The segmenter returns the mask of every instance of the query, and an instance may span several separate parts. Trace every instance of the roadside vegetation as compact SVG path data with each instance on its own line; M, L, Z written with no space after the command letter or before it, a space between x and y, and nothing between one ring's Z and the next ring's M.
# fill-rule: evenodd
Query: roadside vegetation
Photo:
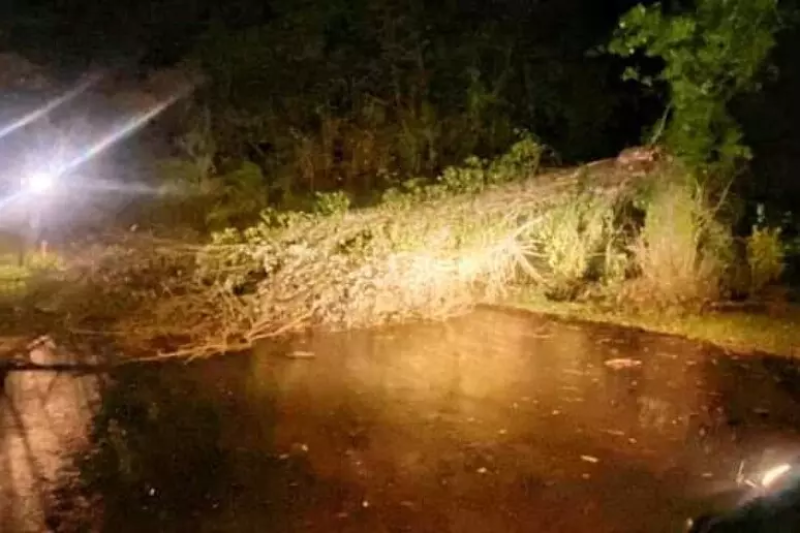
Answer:
M786 336L798 314L789 309L779 285L785 246L777 229L755 224L749 236L735 237L724 221L719 202L694 183L672 162L661 163L647 176L635 175L611 165L555 171L541 170L542 148L528 137L518 142L508 154L492 161L471 160L466 166L449 168L436 183L388 189L376 205L355 209L343 193L320 194L308 211L263 210L259 222L241 229L227 228L196 244L137 233L111 235L112 242L80 245L72 258L62 254L59 270L43 268L16 283L28 283L25 297L41 315L57 317L68 330L112 333L129 351L158 350L192 356L246 348L257 340L314 329L368 327L399 321L439 319L468 310L478 303L511 304L565 316L624 323L731 345L788 353L796 335ZM725 305L750 307L747 314L724 311Z
M170 156L146 159L152 187L164 194L127 205L116 228L64 240L57 253L29 255L25 267L5 266L0 273L10 329L39 328L112 335L127 352L199 356L246 348L260 340L322 328L360 328L400 321L438 319L463 312L480 303L510 304L565 316L623 323L748 349L794 354L798 314L789 303L784 277L792 244L767 208L748 218L739 184L752 154L730 109L734 99L757 89L781 25L775 1L744 0L733 10L722 0L699 0L694 9L672 14L656 6L635 8L622 17L610 45L593 65L607 74L637 54L656 60L658 68L630 67L625 75L660 95L666 105L640 152L654 157L635 169L614 158L589 165L561 165L553 150L541 138L517 129L522 123L545 130L554 117L582 117L560 133L562 141L590 131L595 110L582 95L570 95L570 105L589 107L574 115L552 103L552 117L521 116L509 105L518 94L539 103L544 96L514 83L530 64L509 60L508 31L492 26L468 50L443 58L411 41L384 42L386 54L401 54L367 64L364 87L330 83L329 60L313 49L285 57L268 54L273 72L308 71L308 80L276 75L246 84L263 66L246 60L255 42L268 49L291 37L269 31L211 35L179 69L149 76L150 95L205 77L215 81L167 115L154 136L138 141L137 150L153 151L152 143L169 145ZM295 82L315 88L307 101L287 96L272 106L244 93L246 87L264 87L282 78L282 95L303 93ZM444 81L469 74L465 91L444 92L422 74L431 72ZM313 34L312 20L286 15L300 33ZM364 23L364 39L397 39L403 32L375 33ZM389 4L366 13L388 25ZM580 156L609 152L597 138ZM343 54L335 66L343 72L356 58ZM431 68L403 59L417 55L435 62ZM394 21L419 30L425 26L410 17ZM506 69L488 72L485 58ZM429 24L447 26L447 18Z

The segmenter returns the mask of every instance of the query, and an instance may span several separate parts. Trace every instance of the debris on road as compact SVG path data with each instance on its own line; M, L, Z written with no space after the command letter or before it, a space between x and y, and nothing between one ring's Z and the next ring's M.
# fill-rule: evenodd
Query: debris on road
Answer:
M286 354L286 357L293 359L311 359L316 357L315 353L308 351L299 350L295 350Z
M304 454L308 453L309 449L309 448L306 444L302 443L294 443L291 447L291 454L298 455Z
M629 368L635 368L641 366L642 362L638 360L627 358L617 358L613 359L606 360L604 364L608 367L612 369L617 370Z
M593 463L595 464L599 462L599 459L593 456L587 455L581 455L581 460L586 462Z

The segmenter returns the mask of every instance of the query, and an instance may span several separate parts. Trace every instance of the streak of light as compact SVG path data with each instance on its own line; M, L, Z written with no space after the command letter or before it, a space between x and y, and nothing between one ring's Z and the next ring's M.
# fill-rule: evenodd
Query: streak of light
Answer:
M0 211L4 208L9 206L18 200L22 199L25 194L21 192L17 192L8 195L4 197L0 198Z
M91 146L82 154L54 171L55 176L64 176L116 143L138 130L178 100L190 92L191 86L185 90L177 92L176 94L156 105L144 113L133 117L125 122L108 136ZM134 184L125 185L103 180L94 180L86 183L91 189L111 191L131 192L143 194L163 193L168 192L162 190ZM24 200L26 196L31 196L31 191L26 189L0 199L0 211L15 202ZM94 81L90 80L70 93L75 95L84 90ZM39 111L36 118L28 120L29 123L48 111ZM52 109L56 106L51 103L47 109ZM69 98L62 97L61 104ZM10 131L10 127L5 129Z
M162 188L153 187L143 183L123 183L116 181L101 179L91 179L84 177L76 177L76 184L78 187L97 191L122 192L134 194L164 194L168 192Z
M166 109L175 102L185 95L189 91L184 91L175 95L156 105L145 113L134 117L125 122L116 130L90 147L82 154L71 161L59 169L59 174L65 174L86 162L116 143L135 132Z
M101 77L96 75L88 78L82 83L73 89L22 117L0 129L0 138L4 137L13 132L35 121L49 113L53 110L78 96L84 92L98 81Z

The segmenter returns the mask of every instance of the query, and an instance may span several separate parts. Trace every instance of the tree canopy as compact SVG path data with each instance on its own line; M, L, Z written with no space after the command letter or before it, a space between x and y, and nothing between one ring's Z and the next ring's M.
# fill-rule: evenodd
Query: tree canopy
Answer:
M502 153L523 134L532 135L568 163L614 156L623 147L648 140L665 116L664 139L686 159L727 172L739 161L760 150L776 126L753 118L792 102L766 102L757 98L763 82L777 79L767 67L785 68L790 59L771 61L773 48L788 49L799 40L792 32L781 42L788 7L773 0L702 0L664 5L623 0L601 3L590 0L480 2L465 0L432 3L421 0L273 0L268 3L244 0L221 3L181 0L125 1L110 5L81 0L69 4L42 1L6 14L3 47L45 65L67 86L75 73L97 64L128 73L105 84L104 94L119 103L121 93L158 94L158 81L175 73L199 82L193 94L160 118L156 126L125 150L146 155L139 173L153 179L189 183L214 192L222 203L238 197L236 211L245 215L271 201L294 202L309 192L343 189L368 202L371 193L397 184L400 180L431 177L470 156L489 157Z

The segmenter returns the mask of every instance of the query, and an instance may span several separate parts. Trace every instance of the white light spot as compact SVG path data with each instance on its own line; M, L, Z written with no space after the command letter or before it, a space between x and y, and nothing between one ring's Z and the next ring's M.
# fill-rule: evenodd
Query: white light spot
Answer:
M27 183L28 188L33 192L37 193L41 193L51 189L55 182L53 174L41 172L43 173L37 173L30 176Z

